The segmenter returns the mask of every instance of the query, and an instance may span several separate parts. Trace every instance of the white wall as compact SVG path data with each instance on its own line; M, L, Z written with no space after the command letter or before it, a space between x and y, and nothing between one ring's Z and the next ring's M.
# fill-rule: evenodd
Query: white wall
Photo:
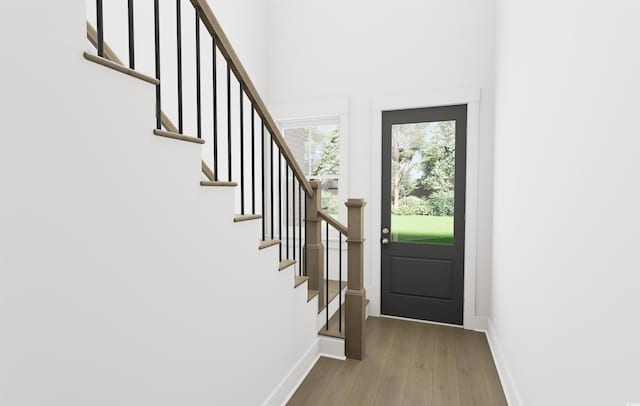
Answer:
M640 124L637 119L640 89L640 54L638 50L640 3L631 0L575 1L503 0L499 2L497 63L493 296L491 314L494 333L506 361L503 370L509 372L524 405L619 405L640 401L640 323L638 297L640 261L637 254L639 220L636 215L640 199L637 179ZM511 388L513 405L518 404L516 391Z
M208 0L209 4L230 40L240 59L263 98L266 98L267 82L267 0Z
M36 405L260 405L308 350L317 348L317 300L307 303L306 285L294 290L292 270L277 272L277 249L258 250L260 222L233 223L233 191L199 187L201 146L154 136L154 86L83 60L82 51L86 49L84 0L60 2L1 2L0 7L0 44L7 61L0 76L0 108L3 126L0 142L0 404L13 406Z
M416 0L384 1L353 1L269 0L268 15L268 91L270 104L293 104L304 100L350 98L349 159L349 196L370 199L373 188L380 188L380 175L370 171L371 160L380 160L375 156L369 156L367 146L381 141L374 138L371 126L371 99L382 95L427 93L432 89L481 88L479 197L478 314L487 315L489 310L490 286L492 203L494 6L493 0L420 1ZM368 296L372 301L372 314L379 314L379 288L380 270L373 267L370 253L367 260ZM368 244L378 244L379 230L370 230L371 219L379 218L380 213L368 213Z

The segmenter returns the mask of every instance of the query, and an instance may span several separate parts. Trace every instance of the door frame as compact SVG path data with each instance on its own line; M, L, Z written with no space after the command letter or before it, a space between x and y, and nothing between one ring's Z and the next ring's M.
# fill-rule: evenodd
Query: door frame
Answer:
M486 330L486 317L476 316L477 242L478 170L479 152L478 147L480 116L480 89L473 88L469 89L440 89L421 94L380 96L371 100L371 129L372 141L370 145L370 174L381 174L382 144L382 111L399 110L466 104L467 108L467 151L466 174L465 231L463 329ZM368 295L371 301L369 311L370 315L380 315L381 293L381 248L380 241L381 217L381 182L370 182L370 198L368 205L367 222L370 226L367 232L368 236L370 257L365 278Z

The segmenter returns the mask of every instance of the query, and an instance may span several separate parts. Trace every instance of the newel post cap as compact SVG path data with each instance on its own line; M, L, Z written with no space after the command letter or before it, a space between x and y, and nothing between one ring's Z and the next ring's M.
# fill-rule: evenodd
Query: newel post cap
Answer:
M366 206L366 201L363 199L348 199L346 203L345 204L346 207L362 207Z

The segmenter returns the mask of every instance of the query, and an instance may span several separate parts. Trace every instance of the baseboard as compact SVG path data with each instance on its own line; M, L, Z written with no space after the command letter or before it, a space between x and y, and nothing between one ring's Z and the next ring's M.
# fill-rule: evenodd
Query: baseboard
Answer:
M342 339L324 336L319 336L318 340L319 342L319 350L320 356L341 360L346 360L345 351L345 341Z
M344 340L337 339L329 337L318 337L296 364L272 392L262 406L278 406L285 405L293 395L321 356L342 360L347 359L344 355Z
M304 379L316 363L320 356L319 347L320 349L319 341L317 338L301 358L280 383L272 392L262 406L278 406L285 405L300 385Z
M507 401L510 406L524 406L524 403L516 386L509 368L494 327L489 317L487 320L487 338L494 361Z
M469 330L473 330L483 332L487 332L488 328L488 317L474 316L472 317L466 317L464 321L464 328Z

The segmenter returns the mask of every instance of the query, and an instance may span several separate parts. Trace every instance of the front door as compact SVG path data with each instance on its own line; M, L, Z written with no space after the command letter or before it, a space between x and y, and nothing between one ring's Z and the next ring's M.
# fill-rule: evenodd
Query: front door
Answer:
M382 314L462 325L463 321L465 204L466 123L467 105L451 106L382 112L382 210L381 251L382 259L381 304Z

